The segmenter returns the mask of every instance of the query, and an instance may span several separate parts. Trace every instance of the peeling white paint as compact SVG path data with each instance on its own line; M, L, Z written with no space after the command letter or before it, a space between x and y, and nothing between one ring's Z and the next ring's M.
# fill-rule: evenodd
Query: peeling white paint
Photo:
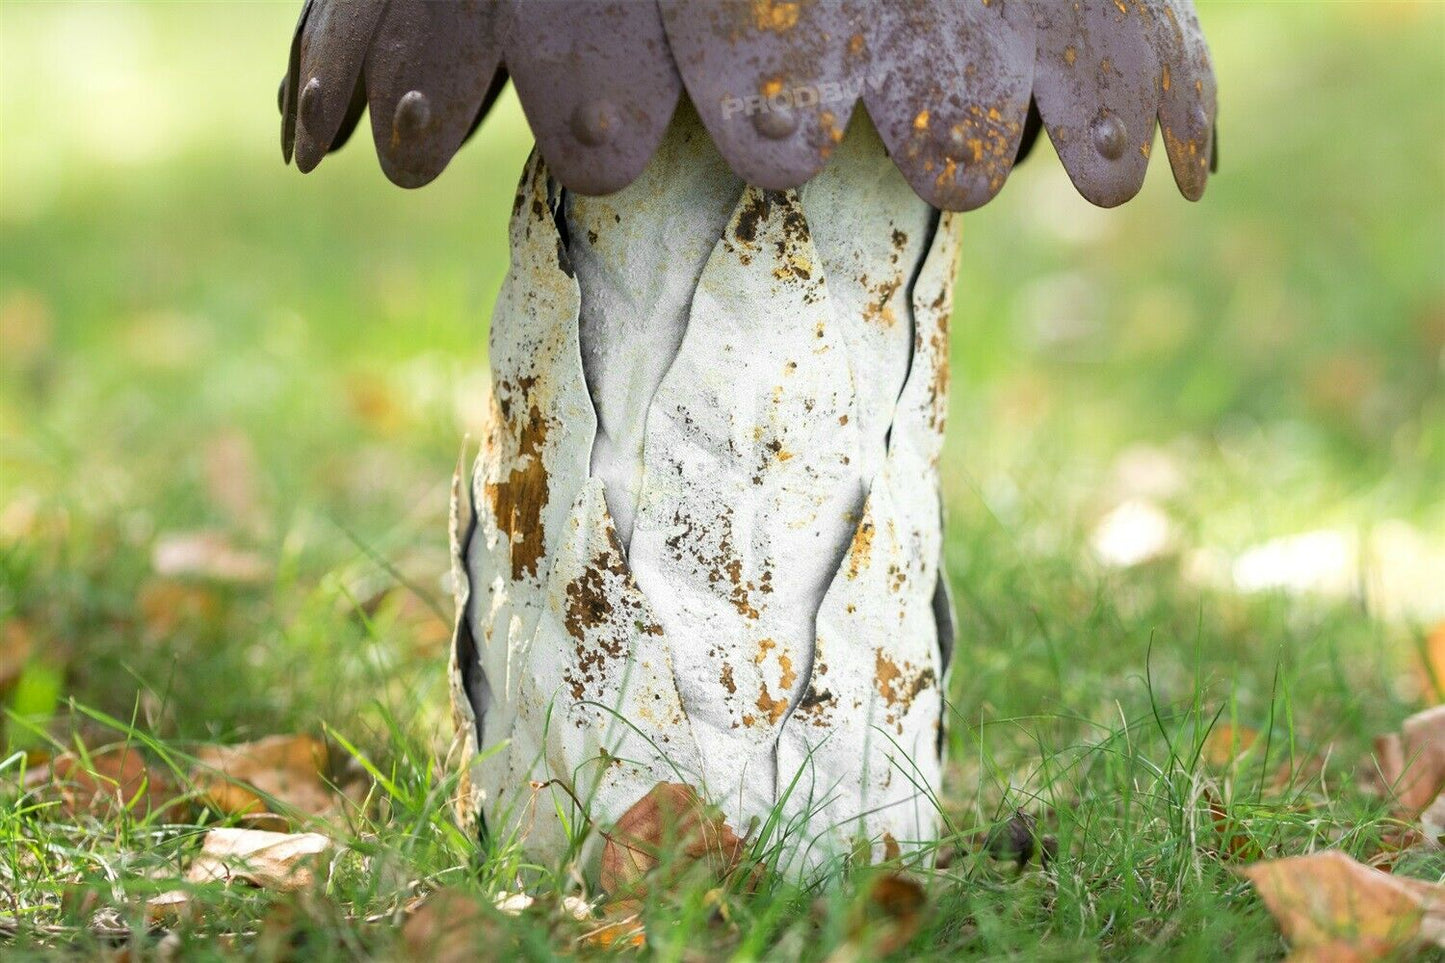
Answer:
M864 121L857 122L831 165L801 191L769 192L736 184L689 117L676 121L648 171L625 191L603 198L558 198L538 160L531 161L513 214L512 264L492 321L493 418L467 499L458 495L453 528L460 625L452 685L464 750L476 752L461 804L478 806L494 836L519 837L533 860L557 860L590 821L606 828L661 780L696 785L742 834L781 807L800 873L867 840L878 854L936 837L943 656L937 463L946 409L948 313L956 253L956 220L917 201ZM479 679L461 681L469 634L475 638Z

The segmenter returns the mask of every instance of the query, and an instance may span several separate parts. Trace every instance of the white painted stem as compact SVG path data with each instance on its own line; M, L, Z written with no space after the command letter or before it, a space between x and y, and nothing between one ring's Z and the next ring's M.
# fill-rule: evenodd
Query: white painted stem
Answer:
M534 859L555 860L580 840L585 863L598 835L658 782L688 782L718 806L738 833L775 822L795 872L806 872L866 841L881 855L936 838L943 680L950 643L940 573L941 525L936 468L947 405L947 325L956 256L955 218L918 201L861 115L823 172L798 191L768 192L738 182L685 106L644 174L620 193L594 199L560 192L534 155L520 187L512 225L512 265L492 319L493 420L470 486L457 486L454 537L459 619L452 693L469 766L463 811L482 815L490 834L519 841Z

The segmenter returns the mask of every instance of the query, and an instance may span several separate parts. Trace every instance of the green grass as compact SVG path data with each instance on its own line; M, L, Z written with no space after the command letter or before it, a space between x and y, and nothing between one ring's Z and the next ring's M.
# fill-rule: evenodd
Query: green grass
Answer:
M1202 4L1221 80L1222 170L1198 206L1177 198L1159 151L1142 196L1121 210L1099 213L1074 195L1046 149L1017 173L996 203L967 219L953 334L955 387L945 465L950 566L960 624L945 805L960 855L930 875L926 913L908 958L1277 958L1285 943L1220 847L1208 799L1221 799L1236 829L1271 857L1333 846L1368 858L1392 827L1358 778L1372 739L1427 703L1411 671L1429 612L1348 598L1240 592L1191 573L1269 538L1322 528L1367 532L1399 519L1439 552L1445 536L1445 152L1445 15L1438 4ZM307 179L280 165L273 97L296 5L8 5L0 17L0 638L26 636L31 654L6 699L2 752L131 741L154 759L275 732L334 732L385 775L324 887L296 898L237 888L200 894L208 909L178 930L189 957L396 957L395 917L416 893L445 883L485 896L510 882L506 854L479 853L450 825L443 639L446 487L462 440L483 411L486 317L505 266L505 221L527 142L516 102L508 100L438 182L417 193L390 188L359 138ZM143 899L173 886L200 833L142 817L69 821L15 791L15 757L0 773L0 914L21 924L0 942L7 959L92 954L96 904L144 932ZM804 892L768 877L755 894L680 887L646 906L650 952L660 958L826 959L851 939L874 871L859 866L830 889ZM1176 549L1141 567L1108 569L1087 548L1094 523L1120 500L1119 457L1145 444L1177 466L1179 484L1150 496L1175 522ZM263 556L275 575L257 584L192 583L156 574L151 551L162 534L205 528ZM1058 860L1022 869L973 853L973 839L1019 808L1059 840ZM539 958L572 951L582 927L541 911L487 921L489 939ZM1260 732L1254 748L1225 769L1200 757L1206 732L1224 722ZM1409 854L1397 870L1437 880L1445 865L1439 854ZM548 866L526 874L541 892L575 885Z

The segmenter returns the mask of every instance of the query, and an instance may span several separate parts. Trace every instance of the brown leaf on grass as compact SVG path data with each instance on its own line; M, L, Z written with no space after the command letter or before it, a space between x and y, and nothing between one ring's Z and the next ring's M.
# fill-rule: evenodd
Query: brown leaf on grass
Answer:
M258 554L235 547L222 533L212 531L166 533L159 536L152 549L152 568L160 576L198 578L237 584L252 584L266 581L272 572L269 564Z
M612 833L607 834L601 859L600 882L605 891L615 894L639 888L646 876L664 862L676 873L705 860L710 871L719 876L725 875L737 866L744 852L744 844L714 808L705 805L692 786L676 783L658 783L619 819Z
M1445 702L1445 620L1433 628L1423 641L1418 666L1421 689L1429 699L1436 703Z
M292 891L310 888L314 879L314 868L318 858L333 847L332 840L318 833L288 834L249 829L220 828L209 831L202 841L202 848L187 873L187 880L198 883L241 881L261 888L280 891Z
M1222 799L1211 789L1206 788L1204 794L1215 833L1219 843L1217 853L1222 860L1252 861L1260 859L1263 855L1261 848L1244 830L1240 822L1230 815Z
M185 626L215 624L221 610L221 601L210 587L169 578L151 578L141 585L137 597L137 606L147 637L153 640L164 640Z
M260 829L259 821L263 820L268 828L286 828L286 820L269 812L268 799L273 799L303 814L313 816L326 814L336 806L338 799L325 782L329 759L326 743L306 735L274 735L254 742L229 746L205 746L197 752L193 778L208 806L224 815L250 817L253 825Z
M1361 864L1336 850L1301 857L1257 863L1241 869L1294 947L1312 953L1316 959L1351 959L1345 952L1371 953L1382 948L1401 949L1423 941L1445 946L1445 887L1394 876Z
M602 908L603 919L591 921L598 924L582 934L577 941L580 945L607 948L622 948L641 949L646 947L646 937L645 926L641 915L643 904L637 900L619 900L605 904Z
M1258 732L1248 727L1222 724L1212 728L1206 738L1202 748L1202 756L1208 764L1219 769L1227 768L1252 747L1258 738Z
M411 914L402 927L402 938L408 960L430 963L469 963L486 958L502 958L500 945L501 930L497 921L473 895L460 889L441 889L433 893Z
M1412 819L1432 804L1445 788L1445 704L1416 714L1405 720L1401 733L1377 737L1375 741L1375 764L1386 787Z
M896 953L908 945L921 927L926 905L925 891L918 882L904 875L890 873L876 877L869 885L865 898L857 907L849 929L849 939L832 958L840 962L846 960L873 960Z
M123 746L90 753L83 757L75 753L64 753L27 775L27 785L39 788L44 795L59 801L62 812L71 817L87 813L105 820L127 810L138 816L150 813L165 819L180 819L188 808L180 799L181 794L165 772L148 764L140 752L131 747Z
M35 647L34 633L28 622L19 618L13 618L0 625L0 696L4 696L19 679Z
M193 916L193 906L189 892L177 889L162 893L148 899L144 907L146 922L154 926L172 926Z

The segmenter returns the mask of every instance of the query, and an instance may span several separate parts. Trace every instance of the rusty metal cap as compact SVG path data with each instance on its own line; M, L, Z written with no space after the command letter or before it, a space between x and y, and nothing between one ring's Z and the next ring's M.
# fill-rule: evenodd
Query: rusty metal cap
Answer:
M1189 0L451 0L306 0L280 94L283 152L307 172L346 141L368 104L376 149L386 175L401 187L418 187L434 179L480 122L510 74L540 150L557 179L585 195L610 193L629 183L646 166L683 92L690 98L726 161L746 181L771 190L799 186L823 168L860 100L901 172L921 197L942 210L970 210L990 201L1043 127L1080 194L1103 207L1123 203L1141 188L1158 124L1178 188L1191 201L1200 197L1213 164L1216 93L1209 52Z

